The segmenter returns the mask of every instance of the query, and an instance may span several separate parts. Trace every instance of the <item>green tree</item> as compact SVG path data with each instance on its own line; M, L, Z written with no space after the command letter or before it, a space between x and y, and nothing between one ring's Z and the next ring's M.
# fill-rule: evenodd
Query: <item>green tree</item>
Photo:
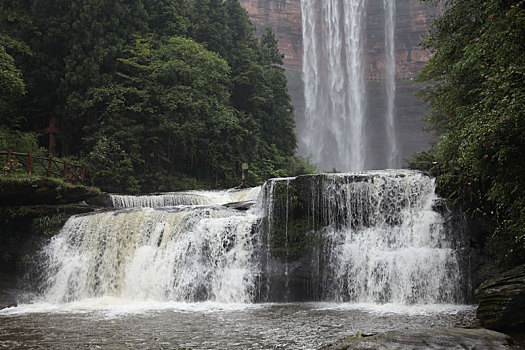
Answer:
M61 153L83 158L93 166L88 169L93 181L108 190L125 191L173 190L199 183L204 186L228 186L240 184L241 163L250 163L254 182L260 182L272 176L283 176L300 168L305 169L303 161L294 158L296 142L292 107L286 86L286 80L274 33L270 30L258 40L254 35L254 27L238 0L119 0L111 2L99 0L5 0L0 6L0 45L7 49L1 53L3 71L19 83L24 76L25 95L6 79L1 82L13 90L21 100L3 94L5 101L24 118L18 118L12 111L6 119L11 125L16 119L20 130L24 131L44 128L52 117L57 118ZM119 165L115 166L96 158L99 154Z
M433 51L434 55L421 74L421 80L432 82L421 94L430 105L429 123L440 135L439 143L425 156L431 169L438 177L438 182L441 193L455 200L472 213L489 217L494 225L492 236L489 243L495 254L501 261L511 264L516 264L525 261L525 160L525 71L525 1L480 0L458 1L448 1L448 7L443 16L436 20L424 45Z
M25 85L22 78L22 73L16 66L14 60L7 52L3 46L0 46L0 115L2 123L1 124L6 125L13 122L15 118L14 102L25 93Z
M108 86L93 89L89 94L90 98L84 105L85 113L99 115L97 122L91 126L88 134L93 142L110 135L131 157L135 174L143 190L159 190L159 177L169 184L170 178L183 174L203 180L210 179L220 182L231 177L240 148L239 144L243 130L239 128L235 110L229 105L229 68L225 61L218 58L217 54L208 51L194 41L180 37L173 37L166 41L158 42L139 38L128 51L127 57L120 59L119 81Z

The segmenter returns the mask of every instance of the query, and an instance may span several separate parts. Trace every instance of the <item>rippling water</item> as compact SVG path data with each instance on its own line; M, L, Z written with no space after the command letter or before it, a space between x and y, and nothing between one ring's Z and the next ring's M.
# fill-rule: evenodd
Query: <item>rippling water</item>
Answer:
M59 305L41 304L22 305L15 308L0 311L0 349L179 349L314 349L343 337L359 332L372 333L398 329L473 325L475 309L470 306L447 305L403 306L390 304L382 305L314 303L280 304L157 303L151 302L131 303L118 299L104 298Z

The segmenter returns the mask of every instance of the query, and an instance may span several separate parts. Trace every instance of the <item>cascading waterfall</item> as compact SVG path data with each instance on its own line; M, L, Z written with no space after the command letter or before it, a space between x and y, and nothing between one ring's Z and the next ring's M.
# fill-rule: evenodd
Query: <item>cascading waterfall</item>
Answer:
M437 200L433 179L418 172L397 170L348 174L322 174L270 180L260 189L251 190L261 193L255 206L246 212L219 205L180 205L171 207L119 209L72 217L43 251L43 300L59 303L109 296L133 301L143 300L193 302L202 301L249 303L260 301L302 301L311 300L386 303L455 303L464 301L463 270L455 252L462 243L452 237L445 228L443 216L433 208Z
M110 296L134 300L185 301L251 302L254 298L256 269L252 255L255 235L254 225L257 220L254 215L221 207L202 207L198 208L140 209L115 211L72 217L44 250L46 267L45 284L45 300L57 303L97 297Z
M323 293L329 298L342 301L412 303L457 302L462 299L461 269L459 265L453 241L447 236L442 215L432 209L438 197L434 194L434 181L427 176L420 174L407 174L396 172L365 179L342 177L334 177L331 182L326 184L324 197L328 225L323 230L329 243L319 251L329 256L325 269L325 284L329 286Z
M245 189L234 189L222 191L194 191L180 192L164 193L148 195L135 196L131 195L118 195L114 194L110 196L114 208L132 208L143 207L156 208L169 206L188 205L221 205L234 202L251 201L255 201L260 191L260 187Z
M395 79L396 71L395 46L394 38L395 34L395 13L396 11L395 0L383 0L383 4L385 12L385 51L386 55L385 70L386 105L385 120L388 143L388 153L387 166L390 168L395 168L399 167L399 156L398 143L395 122L395 103L396 83Z
M301 300L324 300L375 303L454 303L466 301L465 272L458 259L457 249L465 243L459 238L453 239L444 224L445 218L433 208L439 200L434 191L434 179L417 172L397 170L360 173L300 177L294 180L270 180L263 190L264 198L270 198L266 206L272 221L273 229L267 244L272 245L278 258L265 263L278 266L291 259L302 263L290 268L288 279L295 280L294 291L287 291ZM281 276L268 277L275 280L273 293L280 295ZM283 252L280 245L284 231L286 235L289 252ZM279 271L284 269L273 266L272 271Z
M325 169L337 169L347 171L357 171L365 169L365 141L364 137L365 113L365 82L364 49L365 0L327 0L322 2L319 16L315 0L301 0L303 32L303 76L306 107L305 114L305 130L301 131L302 151L314 161Z

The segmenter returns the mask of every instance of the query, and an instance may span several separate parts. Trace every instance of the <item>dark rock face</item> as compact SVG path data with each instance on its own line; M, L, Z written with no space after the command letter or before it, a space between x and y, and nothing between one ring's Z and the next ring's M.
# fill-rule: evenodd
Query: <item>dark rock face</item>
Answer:
M84 204L67 204L63 205L43 205L21 206L0 206L0 273L14 274L25 270L25 264L29 261L45 240L50 238L54 233L58 232L68 218L73 215L92 212L94 208Z
M477 312L477 317L480 321L480 325L487 328L498 330L508 330L521 328L525 327L525 264L504 273L497 277L489 279L480 285L476 291L476 294L479 300L479 306Z
M15 298L16 293L16 289L11 277L0 272L0 310L6 308L15 307L17 306L16 297Z
M504 334L489 330L482 329L440 328L436 329L408 330L400 330L388 332L381 334L369 336L358 335L352 336L321 348L323 350L341 350L352 349L356 350L401 349L485 349L500 350L511 349L512 342L510 337Z
M56 179L34 177L36 178L21 178L5 179L0 182L0 273L8 274L4 279L0 274L0 280L13 280L18 273L23 273L44 241L48 239L60 229L70 216L94 211L99 207L107 205L108 198L97 189L81 186L72 185ZM89 206L86 201L93 203ZM13 303L8 301L7 305Z
M246 211L250 209L256 202L254 201L243 201L239 202L236 202L224 204L223 206L233 209L237 210Z
M92 188L81 186L76 186L62 182L46 178L28 178L10 181L8 180L0 182L0 206L27 205L34 205L45 204L50 205L75 203L95 197L99 195L99 191Z

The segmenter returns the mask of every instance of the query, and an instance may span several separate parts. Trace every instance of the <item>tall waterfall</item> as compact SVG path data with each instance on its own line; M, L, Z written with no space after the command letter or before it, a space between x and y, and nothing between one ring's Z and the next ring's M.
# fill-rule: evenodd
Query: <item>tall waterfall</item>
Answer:
M396 9L395 0L383 0L384 18L384 69L383 78L385 97L384 115L371 116L367 107L367 100L377 104L380 96L367 96L367 64L365 54L366 14L367 2L363 0L301 0L303 39L303 73L305 108L305 119L303 129L298 131L300 138L300 151L324 169L336 169L346 171L359 171L371 168L381 164L380 168L398 168L400 164L400 153L397 136L395 116L396 72L395 45L395 21ZM369 117L384 119L384 146L372 145L373 140L378 138L366 124ZM381 155L371 154L373 148L375 152L382 147ZM377 130L373 132L383 134L383 130Z
M110 210L72 217L43 251L43 298L49 302L58 303L109 296L133 300L181 301L188 302L206 301L251 303L261 301L310 301L315 300L384 303L456 303L465 301L465 269L458 260L457 251L465 244L447 230L442 212L434 209L439 200L434 192L434 179L418 172L397 170L346 174L322 174L270 180L261 189L255 206L246 212L219 205L180 205L157 208L131 208Z
M356 171L365 169L365 141L364 137L365 115L365 76L364 51L365 0L330 0L322 1L321 9L316 8L316 0L301 0L303 36L303 76L306 107L305 114L306 129L300 133L303 152L312 157L312 160L324 168L348 171Z
M386 55L385 70L385 84L387 101L386 102L386 110L385 114L388 143L388 155L387 164L388 168L396 168L400 166L399 161L399 153L398 144L395 121L395 101L396 83L395 79L396 71L395 46L394 38L395 34L395 13L396 11L395 0L383 0L383 4L385 12L385 51Z

